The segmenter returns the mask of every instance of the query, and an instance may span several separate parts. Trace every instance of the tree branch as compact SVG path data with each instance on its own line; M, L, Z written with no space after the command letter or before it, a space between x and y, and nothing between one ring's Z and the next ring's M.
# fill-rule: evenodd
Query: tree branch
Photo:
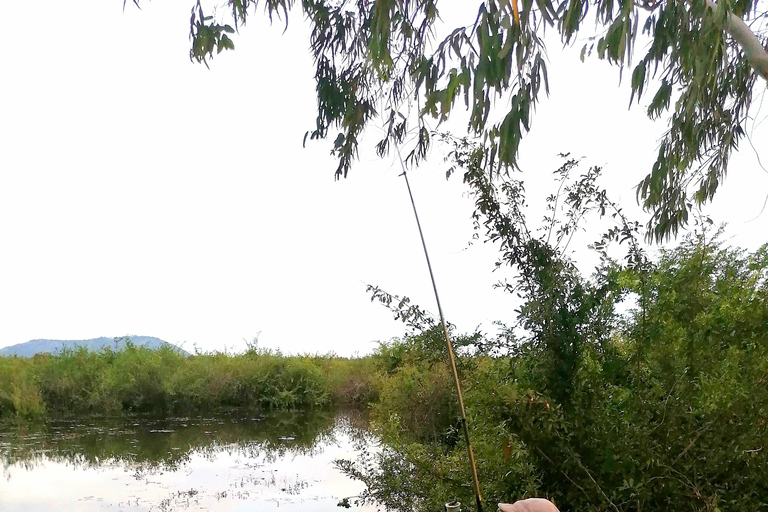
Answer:
M742 19L731 12L727 12L725 30L741 47L750 64L760 77L768 82L768 53L761 43L756 35ZM714 13L718 13L718 4L711 0L705 0L708 7L712 9Z

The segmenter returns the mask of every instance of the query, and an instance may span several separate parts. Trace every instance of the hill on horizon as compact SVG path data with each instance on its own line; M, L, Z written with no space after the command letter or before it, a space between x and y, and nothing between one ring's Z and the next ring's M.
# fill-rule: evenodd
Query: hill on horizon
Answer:
M147 336L125 336L116 338L102 337L84 340L65 340L37 339L6 347L0 349L0 356L8 356L31 357L39 353L48 353L55 354L60 353L65 349L73 350L82 347L92 351L100 351L107 347L113 350L121 350L125 348L127 338L134 345L156 350L166 345L185 355L190 355L188 352L177 346L155 337Z

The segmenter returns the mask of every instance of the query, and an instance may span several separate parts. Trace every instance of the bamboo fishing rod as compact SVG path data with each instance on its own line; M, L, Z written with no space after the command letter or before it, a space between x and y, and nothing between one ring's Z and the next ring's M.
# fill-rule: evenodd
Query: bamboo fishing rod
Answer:
M467 448L470 467L472 475L477 508L477 512L483 512L482 500L477 472L472 446L470 442L462 391L451 340L441 305L432 267L412 192L405 167L400 152L399 147L395 145L403 173L401 174L405 179L426 260L435 297L448 353L455 384L461 417L461 423Z

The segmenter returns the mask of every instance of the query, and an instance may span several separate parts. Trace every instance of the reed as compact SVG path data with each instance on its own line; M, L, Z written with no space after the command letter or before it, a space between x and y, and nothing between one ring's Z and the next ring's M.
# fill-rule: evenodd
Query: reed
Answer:
M356 358L343 358L333 355L316 355L286 356L277 351L250 350L244 354L206 353L187 356L168 348L155 350L129 345L125 350L92 352L85 349L66 351L58 355L42 354L32 358L0 357L0 417L38 417L48 414L111 414L123 412L188 413L219 408L241 407L246 408L293 409L345 405L364 405L378 398L380 381L378 365L374 357Z

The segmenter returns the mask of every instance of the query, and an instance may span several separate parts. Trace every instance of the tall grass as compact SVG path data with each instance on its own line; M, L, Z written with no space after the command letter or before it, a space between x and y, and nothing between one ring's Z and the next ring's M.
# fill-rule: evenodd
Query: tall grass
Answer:
M65 414L138 412L183 413L230 407L295 409L336 405L364 405L378 398L378 365L371 357L350 359L333 356L286 356L274 351L252 350L240 355L217 353L186 356L168 348L156 350L130 345L126 349L116 352L108 349L100 352L90 352L85 349L66 351L58 355L43 354L30 358L0 357L0 416L36 417L49 413Z

